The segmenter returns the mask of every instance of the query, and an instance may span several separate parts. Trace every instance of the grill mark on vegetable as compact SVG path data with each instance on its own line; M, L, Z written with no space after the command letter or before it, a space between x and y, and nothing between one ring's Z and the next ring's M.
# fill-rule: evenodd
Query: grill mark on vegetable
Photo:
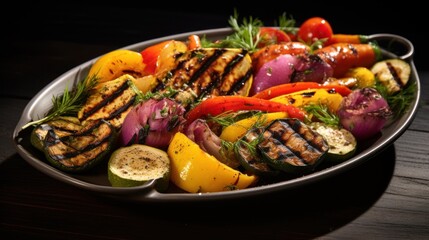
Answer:
M403 84L398 74L398 73L394 67L390 62L386 62L386 64L390 73L395 81L397 81L395 82L401 86L403 86Z
M252 68L250 68L243 77L239 79L233 84L231 88L227 93L227 95L232 95L234 94L243 88L245 84L252 76L253 72Z
M121 116L120 115L123 113L123 112L132 107L135 101L136 97L136 95L134 95L127 103L123 105L112 113L110 114L108 118L105 118L105 120L111 120Z
M304 97L302 98L310 98L314 96L316 92L314 91L308 91L310 92L305 92L300 95Z
M128 81L124 81L120 87L119 86L118 90L114 91L113 94L109 95L101 101L95 106L90 110L84 113L82 119L86 119L88 118L104 107L110 102L119 97L125 92L125 90L129 88ZM135 98L134 96L133 100ZM112 119L112 117L109 118Z
M186 83L190 86L191 85L197 80L209 69L212 64L213 63L217 61L225 52L225 50L223 49L215 49L214 53L210 56L208 56L207 60L203 62L203 63L190 78L188 82ZM213 75L212 78L212 80L217 78L218 81L218 79L217 77Z
M108 144L112 131L109 126L105 122L101 121L96 121L98 122L86 130L74 135L59 138L52 129L49 130L45 140L45 146L50 149L56 147L64 151L68 149L73 151L71 152L65 152L56 155L50 154L50 157L54 160L59 161L72 158L77 156L81 154L84 154L99 147L103 147L103 144ZM95 141L92 141L87 145L79 149L74 147L70 144L78 138L80 137L84 137L89 136L95 137ZM94 129L100 128L101 124L106 124L106 126L109 131L104 130L102 135L100 135L102 139L98 139L96 135L93 134ZM89 158L90 161L93 157Z
M234 53L234 57L231 58L230 62L228 62L226 66L220 76L212 74L211 81L205 89L200 93L199 97L207 95L213 93L213 89L219 86L219 90L222 89L222 85L225 83L230 83L226 79L230 74L234 74L237 66L243 61L246 53L243 49L240 52ZM243 87L245 82L249 79L252 73L251 68L249 68L244 77L240 78L233 77L236 81L232 83L228 91L223 91L215 95L232 95L234 94ZM196 85L201 87L201 84ZM221 57L223 56L219 56L218 59Z
M245 84L252 76L251 66L244 72L241 70L247 54L246 50L233 51L226 49L199 49L183 55L177 60L177 66L166 73L164 77L160 78L154 90L156 92L165 90L168 85L174 89L179 90L173 97L180 101L179 99L183 100L183 96L191 97L189 100L194 101L212 95L234 95L245 86Z
M312 165L327 151L327 147L324 145L320 145L320 138L317 137L315 133L298 121L290 119L288 122L282 121L276 121L268 127L264 133L264 138L268 139L272 138L277 140L277 143L284 145L288 149L283 149L283 146L279 145L273 145L281 148L279 150L284 151L275 160L284 161L289 161L299 165L300 161L306 165ZM318 139L315 141L311 139ZM285 158L292 158L290 159L283 159ZM290 153L286 150L290 150Z

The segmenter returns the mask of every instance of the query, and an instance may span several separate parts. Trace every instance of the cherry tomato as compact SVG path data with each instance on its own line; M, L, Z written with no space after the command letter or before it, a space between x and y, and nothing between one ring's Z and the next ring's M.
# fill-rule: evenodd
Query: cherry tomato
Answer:
M258 43L258 48L261 48L268 45L275 44L283 42L288 42L292 41L288 34L281 30L276 28L268 27L261 27L259 31L261 38L261 40L259 44Z
M331 26L328 21L320 17L312 17L303 22L300 27L297 33L297 35L298 39L303 41L308 44L311 44L318 40L325 39L329 40L333 34L333 31Z

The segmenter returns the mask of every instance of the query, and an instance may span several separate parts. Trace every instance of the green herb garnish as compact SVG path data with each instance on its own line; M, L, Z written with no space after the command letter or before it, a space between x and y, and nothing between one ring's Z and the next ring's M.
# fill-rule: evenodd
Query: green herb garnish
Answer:
M92 76L87 76L83 81L79 81L76 87L71 90L70 91L67 85L62 95L53 96L52 101L53 106L46 116L38 120L32 121L24 125L22 128L23 129L33 125L38 125L51 120L59 116L74 115L80 110L83 104L87 98L91 89L97 84L98 80L95 74Z
M399 117L405 113L408 109L415 98L416 88L417 87L415 82L413 82L409 84L405 87L399 91L393 94L389 94L386 86L385 86L381 83L378 81L376 81L375 89L385 98L388 103L389 106L393 112L393 119L395 119Z
M311 104L304 106L304 110L312 116L314 116L321 121L327 125L334 126L339 126L340 122L339 121L339 117L335 114L330 112L327 106L322 104ZM311 121L311 119L307 121Z

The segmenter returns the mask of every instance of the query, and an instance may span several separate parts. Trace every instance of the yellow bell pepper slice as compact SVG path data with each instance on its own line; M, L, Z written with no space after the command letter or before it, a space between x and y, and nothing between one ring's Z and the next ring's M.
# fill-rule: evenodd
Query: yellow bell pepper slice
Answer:
M336 113L341 103L343 96L337 92L329 91L329 89L324 89L321 88L317 89L312 89L304 90L288 94L278 96L269 100L273 101L278 102L285 104L289 104L297 107L303 107L309 104L322 104L327 106L332 113Z
M236 142L240 138L245 135L248 130L254 125L265 126L272 121L276 119L285 118L289 115L285 112L275 112L271 113L259 114L236 122L224 128L219 136L223 140L231 142Z
M96 60L89 70L88 77L96 76L98 80L98 83L101 83L115 79L125 74L128 74L136 78L143 76L145 67L142 56L139 52L134 51L125 49L119 49L107 53Z
M171 171L170 180L178 187L188 192L193 193L217 192L241 189L245 189L255 183L258 177L251 175L247 175L224 164L219 161L214 157L203 150L194 142L181 132L177 132L174 136L168 148L167 152L171 161Z

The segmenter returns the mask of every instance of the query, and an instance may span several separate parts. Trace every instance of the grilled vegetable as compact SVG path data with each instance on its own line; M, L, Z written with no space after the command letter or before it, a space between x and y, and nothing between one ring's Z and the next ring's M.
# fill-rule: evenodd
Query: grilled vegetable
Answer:
M291 82L322 82L326 79L332 76L333 71L332 67L316 55L310 54L303 54L297 55L283 54L272 60L265 63L255 74L254 80L249 94L253 95L270 87Z
M223 113L228 112L242 111L249 110L258 110L266 112L286 112L290 118L291 117L300 119L304 119L304 111L294 106L272 101L268 100L255 98L251 97L237 96L222 96L209 99L202 102L186 113L185 119L186 117L186 125L190 124L195 120L199 118L203 118L209 116L216 116Z
M120 129L125 117L131 109L136 99L136 93L131 86L136 79L130 75L126 74L118 78L98 85L98 87L93 90L94 92L90 95L78 114L79 120L83 122L89 120L100 119L104 119L110 122L115 128Z
M325 44L325 46L337 43L351 43L355 44L364 43L368 43L369 40L368 39L369 37L365 35L351 34L333 34L328 40Z
M155 185L155 189L161 192L167 191L169 185L170 171L170 161L166 152L162 150L145 145L139 144L134 144L129 146L119 148L113 152L108 162L108 179L113 187L130 187L142 185L153 180L156 181Z
M281 55L288 54L293 55L306 54L310 52L309 46L303 43L299 42L284 42L286 43L268 45L260 49L251 55L252 61L253 73L257 73L264 64L276 58Z
M196 49L186 52L177 58L175 67L166 72L164 76L158 77L158 82L152 91L156 92L171 91L172 88L177 91L173 97L185 106L188 106L196 101L206 99L214 96L233 95L240 95L247 96L253 80L251 62L250 57L246 50L238 49L205 48L203 49Z
M119 140L121 146L127 146L133 144L138 143L160 148L165 149L176 132L180 130L181 126L184 121L184 116L185 110L179 103L167 98L160 99L150 99L141 102L132 108L132 110L128 113L123 122L123 127L121 128Z
M49 130L54 131L55 135L61 138L67 136L75 134L81 130L82 126L80 122L76 117L60 116L55 119L39 125L35 127L32 131L30 139L32 145L41 151L43 151L44 145L44 141Z
M375 85L375 76L371 70L365 67L359 67L355 68L352 68L347 71L344 76L346 78L355 78L356 80L356 84L355 88L374 87Z
M194 193L215 192L228 191L247 188L256 182L258 178L256 176L244 174L239 171L229 167L216 159L216 158L202 150L197 144L188 138L185 134L178 132L173 138L168 148L167 152L171 161L171 174L170 179L176 186L188 192Z
M378 62L372 66L371 71L375 76L377 80L387 88L389 95L397 92L404 88L404 87L408 82L411 72L411 68L409 64L403 60L399 59L390 59Z
M316 88L318 89L313 89L303 90L289 94L281 95L271 99L271 101L292 105L296 107L303 107L309 104L322 104L328 106L329 110L334 113L337 111L340 105L343 98L340 94L330 89L320 88Z
M365 44L338 43L337 43L316 50L315 53L316 54L325 61L332 66L333 70L334 70L333 77L342 77L350 68L361 67L370 67L379 60L381 59L381 52L377 45L371 43Z
M143 58L142 62L145 64L144 75L150 75L154 74L158 72L162 72L174 66L174 62L177 55L187 51L188 47L184 42L175 40L168 40L152 45L142 50L141 54Z
M274 168L290 174L304 174L314 170L321 162L329 149L329 146L325 139L319 133L312 131L310 127L297 119L290 118L275 120L265 128L262 134L262 139L257 145L257 147L265 161Z
M61 137L55 129L48 124L46 137L43 142L43 148L46 158L54 167L67 172L81 172L86 171L94 167L104 160L110 154L111 150L115 148L115 144L117 137L116 129L108 122L99 118L98 120L89 120L84 123L79 131L73 134Z
M142 55L138 52L130 50L124 49L119 49L110 52L100 57L92 66L89 72L88 76L96 76L98 83L102 83L108 81L113 80L125 74L128 74L134 77L139 77L143 76L145 68L143 61Z
M363 88L361 89L357 89L344 98L337 112L342 126L353 134L358 141L365 140L378 134L392 116L392 111L386 99L374 88Z
M262 139L262 135L264 128L256 127L251 129L240 139L235 143L234 147L234 151L242 167L248 172L255 175L263 177L272 177L280 175L280 170L274 168L270 166L267 162L263 160L261 156L257 151L256 147Z
M352 157L356 151L357 147L357 142L355 138L350 131L346 130L347 129L337 127L319 122L313 122L309 124L309 125L312 130L318 133L323 136L329 145L329 149L325 161L328 161L332 163L339 163Z
M273 87L271 87L261 91L251 97L266 99L271 99L278 96L300 91L304 90L322 88L330 89L330 91L334 91L339 93L343 96L347 96L351 91L351 89L345 86L335 84L331 84L327 83L326 84L322 84L315 82L296 82L292 83L281 84Z
M232 148L232 144L227 143L229 142L224 141L212 131L206 121L202 119L197 119L188 127L185 133L188 138L194 142L199 145L200 148L209 154L213 156L219 161L232 168L236 169L240 165L235 156Z
M285 112L271 112L273 113L257 114L251 117L240 120L224 128L223 129L221 135L220 133L220 138L225 141L234 142L236 141L244 135L245 135L247 131L251 128L265 126L275 119L284 118L288 117L288 114Z

